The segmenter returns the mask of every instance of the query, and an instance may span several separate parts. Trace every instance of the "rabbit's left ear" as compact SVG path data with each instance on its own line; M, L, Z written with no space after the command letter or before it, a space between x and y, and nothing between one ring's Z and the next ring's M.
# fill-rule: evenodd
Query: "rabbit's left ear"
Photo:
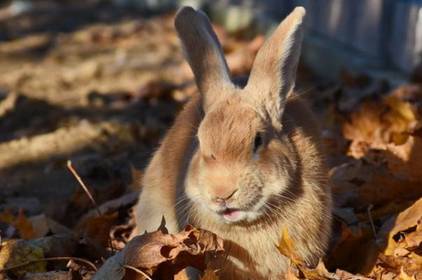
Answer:
M175 19L175 26L184 47L185 53L194 75L195 79L203 100L203 107L205 111L214 103L224 95L227 89L234 87L231 80L229 70L220 44L207 16L202 11L196 11L190 7L183 7L178 12Z
M273 122L280 123L287 95L292 91L295 83L296 75L302 44L304 27L303 21L305 14L305 9L302 7L298 7L285 19L284 19L274 32L266 41L258 52L254 62L246 89L254 105L265 111L271 118Z

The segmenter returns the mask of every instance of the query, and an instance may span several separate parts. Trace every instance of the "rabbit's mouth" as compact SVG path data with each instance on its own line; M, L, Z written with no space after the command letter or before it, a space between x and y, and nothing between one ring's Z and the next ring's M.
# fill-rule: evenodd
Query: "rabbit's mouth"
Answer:
M260 201L264 199L262 198L257 201L248 202L249 203L240 207L232 205L225 204L218 207L211 207L210 209L215 213L226 223L248 222L252 222L256 220L256 219L260 217L264 209L265 201Z
M258 213L254 211L244 210L237 208L225 208L224 210L218 211L217 212L217 213L225 223L229 223L247 222L251 222L255 220L260 216L259 213Z
M244 211L234 208L227 208L222 211L219 211L218 214L222 216L227 222L235 222L239 221L243 219L245 215Z

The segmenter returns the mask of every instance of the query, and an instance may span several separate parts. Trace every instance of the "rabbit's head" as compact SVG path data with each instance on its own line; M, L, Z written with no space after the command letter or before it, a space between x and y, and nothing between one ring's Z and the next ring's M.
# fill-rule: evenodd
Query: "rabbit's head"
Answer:
M283 116L286 100L293 90L303 34L303 20L305 13L304 8L298 7L284 20L267 40L257 54L247 84L244 88L239 88L232 83L227 65L221 47L206 15L189 7L180 9L176 17L175 25L201 95L203 117L197 131L197 144L194 150L186 178L186 194L195 205L205 211L219 221L230 223L251 222L265 215L268 207L290 199L290 190L294 180L298 163L298 155L288 133L284 130Z

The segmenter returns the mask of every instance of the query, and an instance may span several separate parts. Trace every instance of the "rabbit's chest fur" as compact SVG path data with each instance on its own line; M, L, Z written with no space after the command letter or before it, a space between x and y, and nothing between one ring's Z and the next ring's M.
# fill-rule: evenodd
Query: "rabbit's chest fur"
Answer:
M192 207L186 212L187 202L184 190L184 183L189 171L189 162L195 150L194 139L196 132L196 128L201 118L199 98L193 98L178 117L162 143L160 148L153 158L144 175L141 196L135 212L137 220L137 226L135 234L157 229L164 214L170 232L177 232L189 221L186 216L195 216L194 225L212 231L225 239L225 249L230 256L224 260L216 260L214 266L220 266L222 279L276 279L287 267L287 259L277 249L283 230L286 229L294 243L296 254L309 263L315 263L322 255L327 245L330 231L330 211L331 195L324 176L321 177L321 169L324 169L315 141L310 135L318 134L317 126L306 108L300 100L294 99L286 107L286 118L295 119L294 126L298 129L294 141L305 167L301 175L300 188L303 190L294 202L285 207L285 213L282 217L276 216L248 227L219 223L209 217L209 212Z
M282 255L278 248L284 232L288 233L288 237L292 242L292 256L303 260L313 266L323 254L326 246L330 230L330 217L328 211L329 200L320 202L314 201L319 194L313 191L314 186L304 181L304 187L307 191L293 203L285 207L285 213L283 217L275 215L264 219L254 225L246 226L235 226L215 222L199 209L194 209L197 218L195 226L209 230L217 234L225 240L224 247L227 255L213 264L219 271L221 279L281 279L288 268L289 261L287 257Z
M219 235L225 238L225 249L228 256L215 261L210 267L214 266L222 279L279 279L282 274L287 268L288 264L288 260L277 251L276 246L280 236L275 228L267 230L257 230L250 232L234 231L230 233L217 231Z

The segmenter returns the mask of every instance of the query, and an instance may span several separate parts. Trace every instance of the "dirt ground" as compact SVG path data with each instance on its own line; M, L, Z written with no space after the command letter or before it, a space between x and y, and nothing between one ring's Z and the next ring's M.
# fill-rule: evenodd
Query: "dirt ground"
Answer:
M48 22L41 22L36 15L23 17L3 28L2 35L11 37L0 44L0 78L1 98L0 141L1 199L5 201L18 197L22 200L36 198L40 202L37 211L43 211L51 204L58 206L57 200L67 200L78 186L65 167L66 160L71 159L89 184L96 187L113 187L122 192L117 185L130 181L129 166L141 168L164 131L171 123L175 113L185 98L185 94L179 91L180 103L171 96L176 91L184 89L189 82L180 71L181 57L178 42L172 29L171 15L149 20L141 16L136 19L122 16L109 22L89 18L82 24L72 20L75 14L64 13L58 24L56 16ZM67 20L71 25L58 30L48 30ZM104 14L113 12L105 9Z

